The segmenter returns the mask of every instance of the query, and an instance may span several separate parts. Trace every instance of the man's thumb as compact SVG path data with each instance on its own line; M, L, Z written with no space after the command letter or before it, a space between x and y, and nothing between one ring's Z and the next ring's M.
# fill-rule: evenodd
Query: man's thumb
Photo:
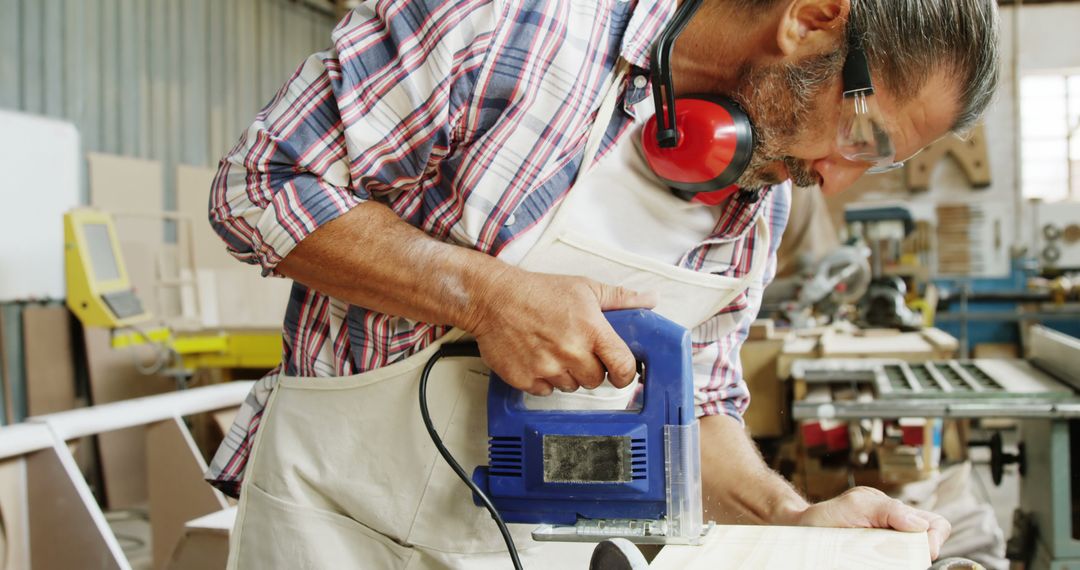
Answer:
M654 308L658 301L657 296L653 291L641 292L622 287L609 285L597 282L596 287L597 296L602 310L611 310L637 308Z

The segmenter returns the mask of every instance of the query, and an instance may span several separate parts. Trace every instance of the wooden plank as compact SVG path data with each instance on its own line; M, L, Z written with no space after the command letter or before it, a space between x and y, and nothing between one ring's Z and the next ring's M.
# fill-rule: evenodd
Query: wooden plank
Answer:
M211 414L214 424L218 429L221 436L227 436L239 410L239 408L232 408L218 411Z
M209 328L254 329L276 330L281 329L292 284L291 280L272 278L264 278L255 268L239 266L231 269L199 270L199 298L202 305L202 325Z
M760 340L747 340L740 351L740 358L745 379L752 395L752 401L744 416L748 428L752 437L779 437L784 435L787 423L785 419L791 408L786 399L787 393L787 384L778 377L778 360L784 345L784 340L780 338Z
M66 449L58 446L29 454L26 460L27 469L30 541L30 556L33 568L54 569L79 568L93 568L103 570L129 570L131 569L94 498Z
M90 152L87 156L91 206L114 214L114 221L131 284L147 309L152 313L161 314L157 285L156 262L164 247L164 224L162 218L152 216L164 211L163 169L160 162ZM151 216L138 216L122 215L126 213L148 213Z
M41 306L30 305L23 310L23 331L27 394L27 411L32 416L68 410L76 408L76 378L74 360L75 351L72 343L70 315L67 308L61 305Z
M0 568L11 569L30 568L29 545L29 528L27 494L26 467L25 458L19 457L0 462L0 514L3 522L2 535L4 556L0 559Z
M701 546L665 546L650 566L650 570L718 570L752 568L780 568L790 570L827 568L837 570L873 568L877 570L924 570L930 566L929 548L926 533L908 533L877 529L850 529L768 526L721 526L716 528Z
M148 362L152 355L151 349L145 346L120 350L111 347L109 330L93 328L84 330L91 397L93 403L100 404L171 391L176 387L171 379L161 376L146 376L139 373L133 363L133 356ZM145 503L148 497L144 430L140 427L102 434L98 436L99 451L108 506L113 509L126 508Z
M229 536L235 522L237 507L231 507L188 522L185 526L184 534L168 566L168 570L223 570L227 563Z
M178 417L151 425L147 429L147 452L149 475L149 498L154 568L159 569L165 568L184 532L184 525L189 520L221 510L228 506L223 495L203 480L203 474L207 467L188 430Z
M179 213L187 215L190 220L194 249L195 264L198 269L234 269L242 267L241 263L226 252L225 244L213 231L208 222L208 210L207 206L211 183L216 171L210 168L185 165L178 165L176 171L177 209Z
M951 156L957 163L970 185L975 188L984 188L990 185L991 177L988 149L984 126L980 123L972 131L968 137L962 139L954 135L948 136L929 145L918 155L912 158L904 170L908 188L913 191L924 191L928 189L933 172L938 162L946 156Z
M1014 343L981 343L975 345L972 352L972 357L976 359L989 358L1001 358L1014 359L1019 357L1019 346Z

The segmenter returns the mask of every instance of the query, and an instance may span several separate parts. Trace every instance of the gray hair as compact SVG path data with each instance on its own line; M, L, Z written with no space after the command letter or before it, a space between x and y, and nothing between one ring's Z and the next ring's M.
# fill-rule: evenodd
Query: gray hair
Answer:
M943 71L957 79L959 111L951 131L966 131L982 116L992 99L999 80L999 25L996 0L851 0L850 20L862 33L874 79L885 86L902 101L916 95L934 73ZM775 5L780 0L727 0L727 6L749 13Z
M999 25L996 0L851 0L851 21L862 33L872 71L901 100L915 96L933 73L944 71L955 77L957 82L959 111L951 131L966 131L982 116L992 99L999 80Z

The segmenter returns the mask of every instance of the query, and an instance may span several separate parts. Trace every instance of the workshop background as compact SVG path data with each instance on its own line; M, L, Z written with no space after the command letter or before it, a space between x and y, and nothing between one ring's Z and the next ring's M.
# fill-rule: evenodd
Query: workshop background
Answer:
M201 480L202 471L251 383L278 362L288 280L261 278L257 269L232 261L206 223L207 192L217 161L306 56L325 47L346 3L324 0L0 0L0 296L0 568L223 568L235 506ZM1002 2L1002 86L983 123L965 137L941 139L898 171L865 177L849 191L829 197L812 188L796 189L791 224L785 233L778 277L741 355L753 398L746 422L767 460L812 500L828 499L857 484L871 485L949 518L955 530L943 553L974 559L988 568L1080 568L1080 324L1080 39L1080 2Z

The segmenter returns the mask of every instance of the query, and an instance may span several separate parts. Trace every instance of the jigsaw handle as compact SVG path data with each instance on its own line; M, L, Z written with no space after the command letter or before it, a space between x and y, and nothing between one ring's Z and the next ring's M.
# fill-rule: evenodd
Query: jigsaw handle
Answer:
M689 424L694 420L693 405L693 376L689 330L650 310L640 309L605 311L605 316L617 334L625 341L644 373L641 380L644 387L644 402L640 413L667 424ZM573 411L561 410L530 410L524 405L522 392L508 385L492 372L488 401L489 417L504 415L523 416L550 419L559 414L571 414L580 421L586 416L592 419L616 418L629 412L618 410Z

